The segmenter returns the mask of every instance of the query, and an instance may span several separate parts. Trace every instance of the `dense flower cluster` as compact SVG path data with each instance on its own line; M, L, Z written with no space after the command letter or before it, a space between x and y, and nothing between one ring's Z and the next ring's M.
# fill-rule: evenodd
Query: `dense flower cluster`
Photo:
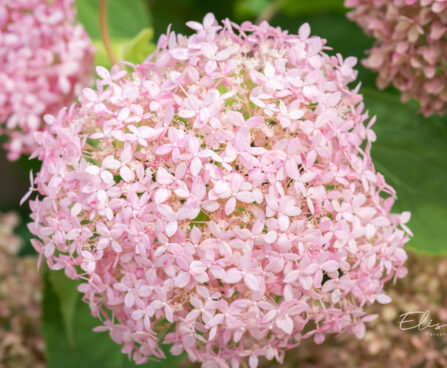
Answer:
M93 62L93 46L82 26L73 24L75 15L72 0L0 0L0 124L3 124L0 133L8 135L8 140L5 146L10 160L15 160L23 153L31 153L36 146L33 140L33 132L43 128L42 116L46 113L56 113L61 107L72 103L75 94L90 81Z
M329 338L321 345L313 345L309 340L303 341L300 347L288 353L283 365L270 363L260 365L266 368L332 368L336 367L353 368L392 368L396 367L407 368L423 367L428 368L447 367L447 349L445 345L446 326L436 329L435 324L445 325L447 321L447 258L432 257L414 253L410 253L407 263L408 277L404 278L388 289L392 302L384 307L372 306L371 311L377 313L381 316L370 324L364 339L358 340L349 335L345 334ZM427 310L430 315L414 314L408 315L401 329L402 314L418 311L424 314ZM182 367L193 367L185 363ZM416 325L421 322L420 331Z
M348 14L349 18L359 24L366 33L375 37L376 41L374 46L369 52L369 57L364 60L365 66L379 73L377 83L380 88L384 88L391 83L402 91L402 100L407 101L412 98L416 99L420 104L422 113L427 116L434 114L444 114L447 106L447 0L345 0L346 7L355 8Z
M239 26L226 19L220 27L211 13L202 22L187 23L195 32L190 38L170 32L160 38L156 52L130 73L115 66L111 72L98 66L97 90L84 89L79 104L45 119L54 129L36 136L41 146L35 153L44 163L34 183L42 197L31 202L33 220L29 229L41 239L32 242L52 269L64 269L68 277L86 280L79 288L94 315L105 320L99 330L108 330L113 339L140 364L152 356L164 357L159 343L172 344L173 355L186 351L191 361L203 362L203 367L257 366L259 357L282 360L285 351L311 335L320 344L327 334L348 331L362 338L366 323L375 317L365 314L364 306L375 302L386 303L391 299L383 292L383 283L406 274L404 244L408 238L405 224L410 214L390 214L395 192L374 169L369 151L375 137L360 95L346 85L355 80L355 59L325 54L325 40L311 35L308 24L301 26L298 37L264 23L258 26L247 22Z
M45 368L44 355L44 344L41 335L40 322L41 278L37 271L36 258L28 256L19 258L17 254L22 244L20 239L12 232L18 223L18 218L13 214L0 214L0 368L20 367L25 368Z

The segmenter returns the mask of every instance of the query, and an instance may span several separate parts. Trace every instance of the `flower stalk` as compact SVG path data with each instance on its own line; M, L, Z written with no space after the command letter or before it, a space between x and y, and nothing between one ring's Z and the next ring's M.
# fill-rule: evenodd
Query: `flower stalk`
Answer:
M101 38L105 48L108 57L112 64L118 64L118 59L113 49L112 44L110 39L110 35L108 25L107 4L107 0L99 0L99 21Z

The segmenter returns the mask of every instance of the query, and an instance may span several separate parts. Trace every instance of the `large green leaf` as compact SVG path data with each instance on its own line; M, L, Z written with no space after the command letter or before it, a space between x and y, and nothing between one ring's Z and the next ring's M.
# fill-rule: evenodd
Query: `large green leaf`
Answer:
M106 332L101 333L93 332L92 329L101 323L91 316L88 305L81 301L80 293L72 294L76 287L76 282L67 279L63 272L47 271L45 275L43 306L43 333L46 345L46 353L48 368L136 368L137 366L129 360L127 356L120 351L120 346L114 343ZM181 358L168 355L167 359L160 362L152 362L138 367L149 368L171 368L178 367ZM67 325L71 326L71 338L67 331ZM73 303L73 295L77 296ZM65 297L70 301L63 301ZM70 343L68 339L73 339Z
M408 242L408 247L420 252L432 254L447 254L447 123L439 118L426 119L417 113L415 104L402 104L396 95L371 89L363 89L366 105L371 113L377 115L377 123L373 126L377 136L377 141L373 144L372 154L376 169L384 175L388 183L396 189L398 198L393 211L411 211L412 217L409 226L415 236Z
M71 349L75 349L74 328L74 324L76 309L78 304L79 294L77 290L77 283L72 281L66 277L63 271L48 272L48 278L55 293L58 299L58 303L64 326L68 345Z

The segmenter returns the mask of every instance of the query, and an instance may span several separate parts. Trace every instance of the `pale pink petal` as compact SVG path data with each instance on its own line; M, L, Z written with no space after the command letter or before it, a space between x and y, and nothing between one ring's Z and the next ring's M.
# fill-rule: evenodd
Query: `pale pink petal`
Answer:
M113 158L115 157L111 156L108 156L103 160L102 165L102 167L107 169L116 170L120 168L121 166L121 162Z
M242 278L242 274L239 270L235 268L232 268L227 271L223 280L224 282L229 283L235 283L239 282Z
M259 291L260 289L259 281L254 275L247 273L245 273L244 276L244 282L248 288L254 291Z
M167 236L171 237L172 236L177 232L178 226L177 222L171 222L167 224L165 229Z
M236 205L236 199L233 197L226 202L225 209L225 214L228 216L232 214L235 209Z
M202 168L202 163L200 159L196 157L191 161L190 171L192 175L197 176Z
M180 48L176 48L170 51L171 56L176 59L179 60L187 60L189 56L189 52L187 48L182 48L178 47Z
M133 171L126 166L122 166L120 170L120 175L126 182L130 182L134 180L135 179L135 175L134 171Z

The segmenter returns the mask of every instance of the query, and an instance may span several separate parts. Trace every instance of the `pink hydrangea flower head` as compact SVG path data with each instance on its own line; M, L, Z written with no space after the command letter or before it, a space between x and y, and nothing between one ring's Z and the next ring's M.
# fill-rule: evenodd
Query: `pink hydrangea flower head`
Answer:
M170 344L173 355L186 351L190 360L200 362L206 367L239 367L247 362L252 368L257 366L259 357L282 360L285 351L309 336L320 344L328 333L352 332L360 337L365 333L364 323L372 318L363 308L376 301L383 303L390 301L383 291L384 282L406 275L404 244L407 239L409 213L390 214L395 192L375 170L370 157L370 146L375 137L358 90L347 87L356 78L355 59L325 54L325 40L311 35L306 23L296 36L262 22L260 26L246 22L239 26L226 19L220 26L211 13L203 21L186 23L196 32L189 37L168 32L159 39L157 50L141 65L134 65L132 73L114 67L111 72L98 66L97 90L84 89L79 103L51 118L53 131L38 134L39 148L35 153L44 163L34 183L42 197L31 202L33 221L29 228L39 239L32 242L52 269L64 269L67 276L86 280L79 288L94 315L105 320L102 327L138 364L163 355L159 343Z
M366 34L374 36L376 41L368 56L363 62L366 67L378 73L377 83L379 88L384 88L391 84L401 90L403 103L413 98L419 102L421 112L426 116L437 114L441 115L445 113L447 106L447 71L445 67L447 60L447 0L345 0L345 5L353 9L348 14L348 18L359 24Z
M89 38L80 24L74 24L75 12L73 6L74 0L0 0L0 122L2 126L0 132L8 136L8 140L5 146L10 160L15 160L23 153L30 154L36 147L33 135L35 131L41 130L45 125L41 117L46 113L54 114L64 105L71 104L75 95L90 81L93 68L93 47Z

